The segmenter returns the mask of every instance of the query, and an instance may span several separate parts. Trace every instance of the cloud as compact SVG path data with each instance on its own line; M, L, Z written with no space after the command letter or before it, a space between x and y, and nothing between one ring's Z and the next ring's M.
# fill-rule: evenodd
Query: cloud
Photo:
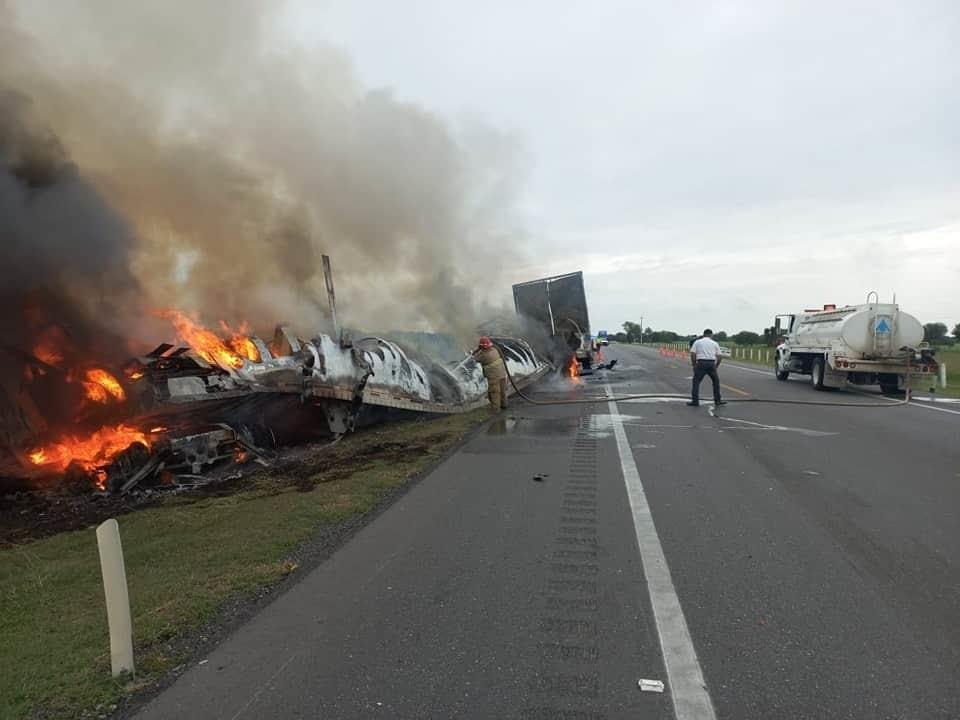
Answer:
M956 292L960 195L960 46L960 6L947 0L881 0L864 5L802 0L772 3L724 2L563 4L547 2L473 4L435 1L391 10L369 0L327 4L303 27L328 34L356 52L358 73L447 108L476 107L526 136L535 162L525 207L531 218L531 261L513 273L525 277L584 268L594 317L610 327L638 315L646 304L660 326L700 327L699 297L706 294L727 327L760 327L770 313L821 300L855 302L874 286L924 317L960 317ZM736 309L735 296L748 299L756 310ZM414 31L423 42L407 42Z

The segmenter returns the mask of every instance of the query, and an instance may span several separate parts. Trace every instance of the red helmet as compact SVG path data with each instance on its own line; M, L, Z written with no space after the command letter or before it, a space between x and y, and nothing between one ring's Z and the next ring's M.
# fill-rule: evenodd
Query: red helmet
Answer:
M479 347L485 349L492 348L493 344L490 338L485 336L479 338Z

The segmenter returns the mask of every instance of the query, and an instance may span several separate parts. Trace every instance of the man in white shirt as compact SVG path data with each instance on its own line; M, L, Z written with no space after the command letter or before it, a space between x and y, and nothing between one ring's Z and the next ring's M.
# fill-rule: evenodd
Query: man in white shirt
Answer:
M720 347L712 338L712 329L705 329L702 337L693 343L690 349L690 355L694 373L692 385L692 400L686 404L692 406L699 406L699 389L704 376L710 376L712 384L715 405L727 404L721 399L720 388L720 382L717 370L721 362Z

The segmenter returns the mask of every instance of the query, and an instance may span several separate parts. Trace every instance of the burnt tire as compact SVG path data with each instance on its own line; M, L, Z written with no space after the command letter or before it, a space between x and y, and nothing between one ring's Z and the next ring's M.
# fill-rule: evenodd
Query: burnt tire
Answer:
M825 389L824 382L824 371L825 371L823 358L816 358L812 361L811 370L811 381L812 387L816 390L821 391Z

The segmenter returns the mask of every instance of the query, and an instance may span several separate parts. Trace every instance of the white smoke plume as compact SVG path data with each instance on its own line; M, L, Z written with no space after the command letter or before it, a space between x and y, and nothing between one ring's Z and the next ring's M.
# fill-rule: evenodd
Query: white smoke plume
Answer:
M308 50L291 47L277 27L284 6L267 0L193 1L62 0L56 3L0 2L0 90L17 99L18 117L25 116L62 150L62 163L104 207L103 214L79 212L72 220L81 224L110 217L109 240L94 228L36 241L50 273L35 273L30 282L91 302L90 288L97 287L94 316L117 332L160 340L149 309L174 306L200 312L206 320L251 321L255 328L269 329L275 321L289 321L306 334L325 328L326 303L319 255L332 255L342 318L351 326L375 329L404 328L470 334L478 322L509 301L509 283L504 275L525 235L516 205L526 160L517 139L477 123L456 129L419 106L398 100L390 91L363 89L343 54L331 48ZM113 246L106 258L91 251Z

